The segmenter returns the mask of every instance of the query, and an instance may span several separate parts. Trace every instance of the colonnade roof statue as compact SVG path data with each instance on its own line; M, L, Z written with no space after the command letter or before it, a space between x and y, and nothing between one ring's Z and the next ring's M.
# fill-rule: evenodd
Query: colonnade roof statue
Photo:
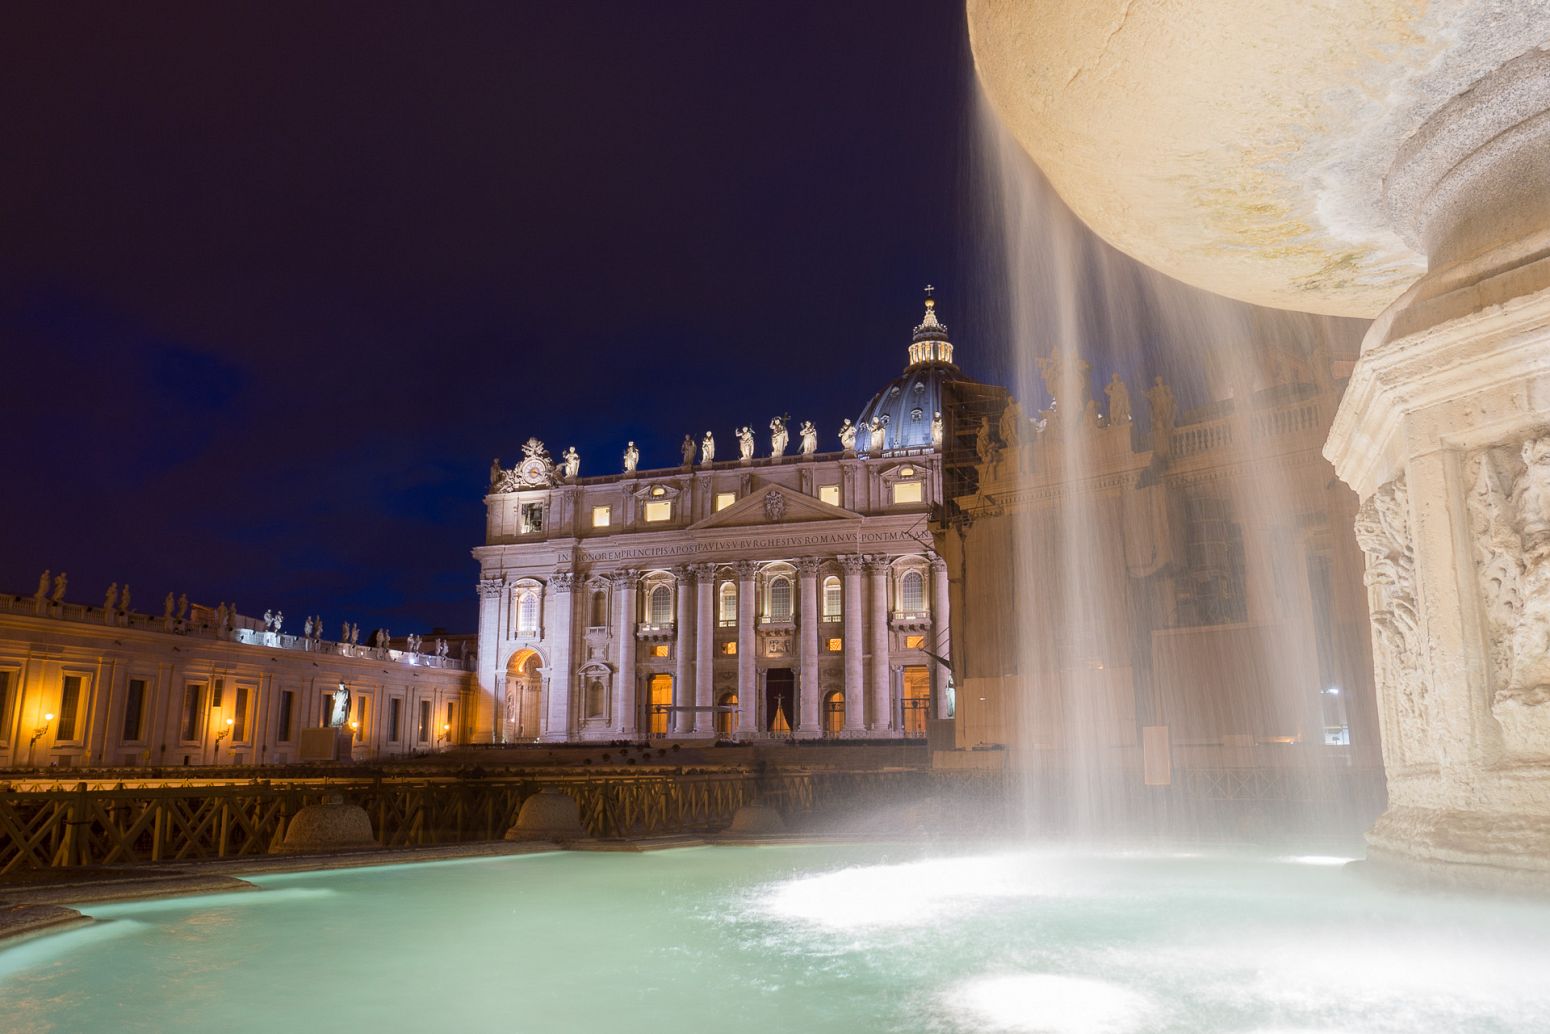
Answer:
M1149 265L1195 286L1262 305L1350 316L1373 317L1426 270L1425 248L1391 223L1384 183L1398 149L1439 107L1527 48L1550 44L1550 1L1347 0L1331 5L1293 0L1197 0L1183 6L1151 0L968 0L968 23L978 76L997 115L1077 215L1108 242Z

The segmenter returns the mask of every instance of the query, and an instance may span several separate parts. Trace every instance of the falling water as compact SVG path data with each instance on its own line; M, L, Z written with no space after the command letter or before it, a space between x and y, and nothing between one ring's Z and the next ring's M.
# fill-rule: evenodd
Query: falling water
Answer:
M1332 361L1354 355L1362 323L1258 309L1178 284L1104 245L1066 208L980 95L975 118L978 214L986 249L982 293L1005 299L997 317L1012 360L1012 392L1022 411L1004 419L999 437L1011 439L997 482L1013 485L1013 604L1016 620L1011 762L1023 778L1029 827L1082 833L1172 831L1266 832L1244 824L1254 806L1230 815L1195 791L1210 772L1277 799L1277 818L1303 828L1361 827L1373 802L1347 809L1329 776L1377 757L1364 643L1348 634L1348 616L1331 607L1335 585L1359 569L1341 507L1355 507L1320 459L1297 470L1271 417L1292 403L1323 432L1333 411ZM1189 449L1215 450L1217 476L1181 477L1178 465L1187 440ZM1176 427L1170 441L1152 425L1165 395L1147 396L1158 376L1171 395ZM1126 425L1102 391L1115 373L1126 383L1134 421ZM1325 746L1346 725L1355 746ZM1190 671L1217 680L1217 688L1187 684Z

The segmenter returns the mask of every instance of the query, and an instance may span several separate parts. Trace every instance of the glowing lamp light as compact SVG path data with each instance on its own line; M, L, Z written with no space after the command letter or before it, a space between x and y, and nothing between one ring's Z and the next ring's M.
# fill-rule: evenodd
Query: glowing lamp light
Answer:
M225 723L229 728L234 726L234 718L229 717L225 719Z
M358 731L360 726L358 721L352 720L349 724L352 731Z
M50 712L49 713L45 713L44 717L46 722L50 722L54 720L56 716L54 713Z

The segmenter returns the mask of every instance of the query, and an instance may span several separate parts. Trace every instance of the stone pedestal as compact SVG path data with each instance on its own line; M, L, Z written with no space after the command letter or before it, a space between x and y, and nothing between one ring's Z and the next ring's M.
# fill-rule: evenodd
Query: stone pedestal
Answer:
M1372 861L1460 883L1532 886L1550 890L1550 54L1535 50L1507 63L1436 112L1400 149L1384 185L1395 227L1430 258L1428 273L1375 321L1367 336L1324 451L1362 500L1355 531L1365 554L1389 808L1369 835Z
M585 839L587 834L580 818L578 803L573 797L557 789L543 789L523 802L515 821L503 838L508 841L541 841L566 842Z
M346 803L336 794L320 804L303 806L289 821L283 842L271 849L271 854L292 854L376 849L378 845L373 834L369 816L361 806Z

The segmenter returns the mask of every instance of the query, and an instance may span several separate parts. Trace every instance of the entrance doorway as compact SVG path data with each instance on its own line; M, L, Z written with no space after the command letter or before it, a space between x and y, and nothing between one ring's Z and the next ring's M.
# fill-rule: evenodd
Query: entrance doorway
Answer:
M734 692L726 692L721 694L717 701L718 710L715 715L715 729L717 737L721 739L731 739L736 729L737 719L738 695Z
M789 668L769 669L766 673L764 709L764 730L778 734L789 734L792 726L795 683L795 672Z
M832 690L823 697L823 733L826 738L838 738L844 728L845 718L845 698L842 690Z
M673 676L668 674L655 674L648 677L648 694L647 735L652 738L661 738L667 736L670 726L669 722L673 700Z
M930 704L930 679L928 667L923 665L904 667L902 673L903 736L907 738L925 738Z
M524 649L513 655L508 663L505 692L504 741L536 740L541 734L542 702L541 676L538 670L542 663L539 655L533 649Z

